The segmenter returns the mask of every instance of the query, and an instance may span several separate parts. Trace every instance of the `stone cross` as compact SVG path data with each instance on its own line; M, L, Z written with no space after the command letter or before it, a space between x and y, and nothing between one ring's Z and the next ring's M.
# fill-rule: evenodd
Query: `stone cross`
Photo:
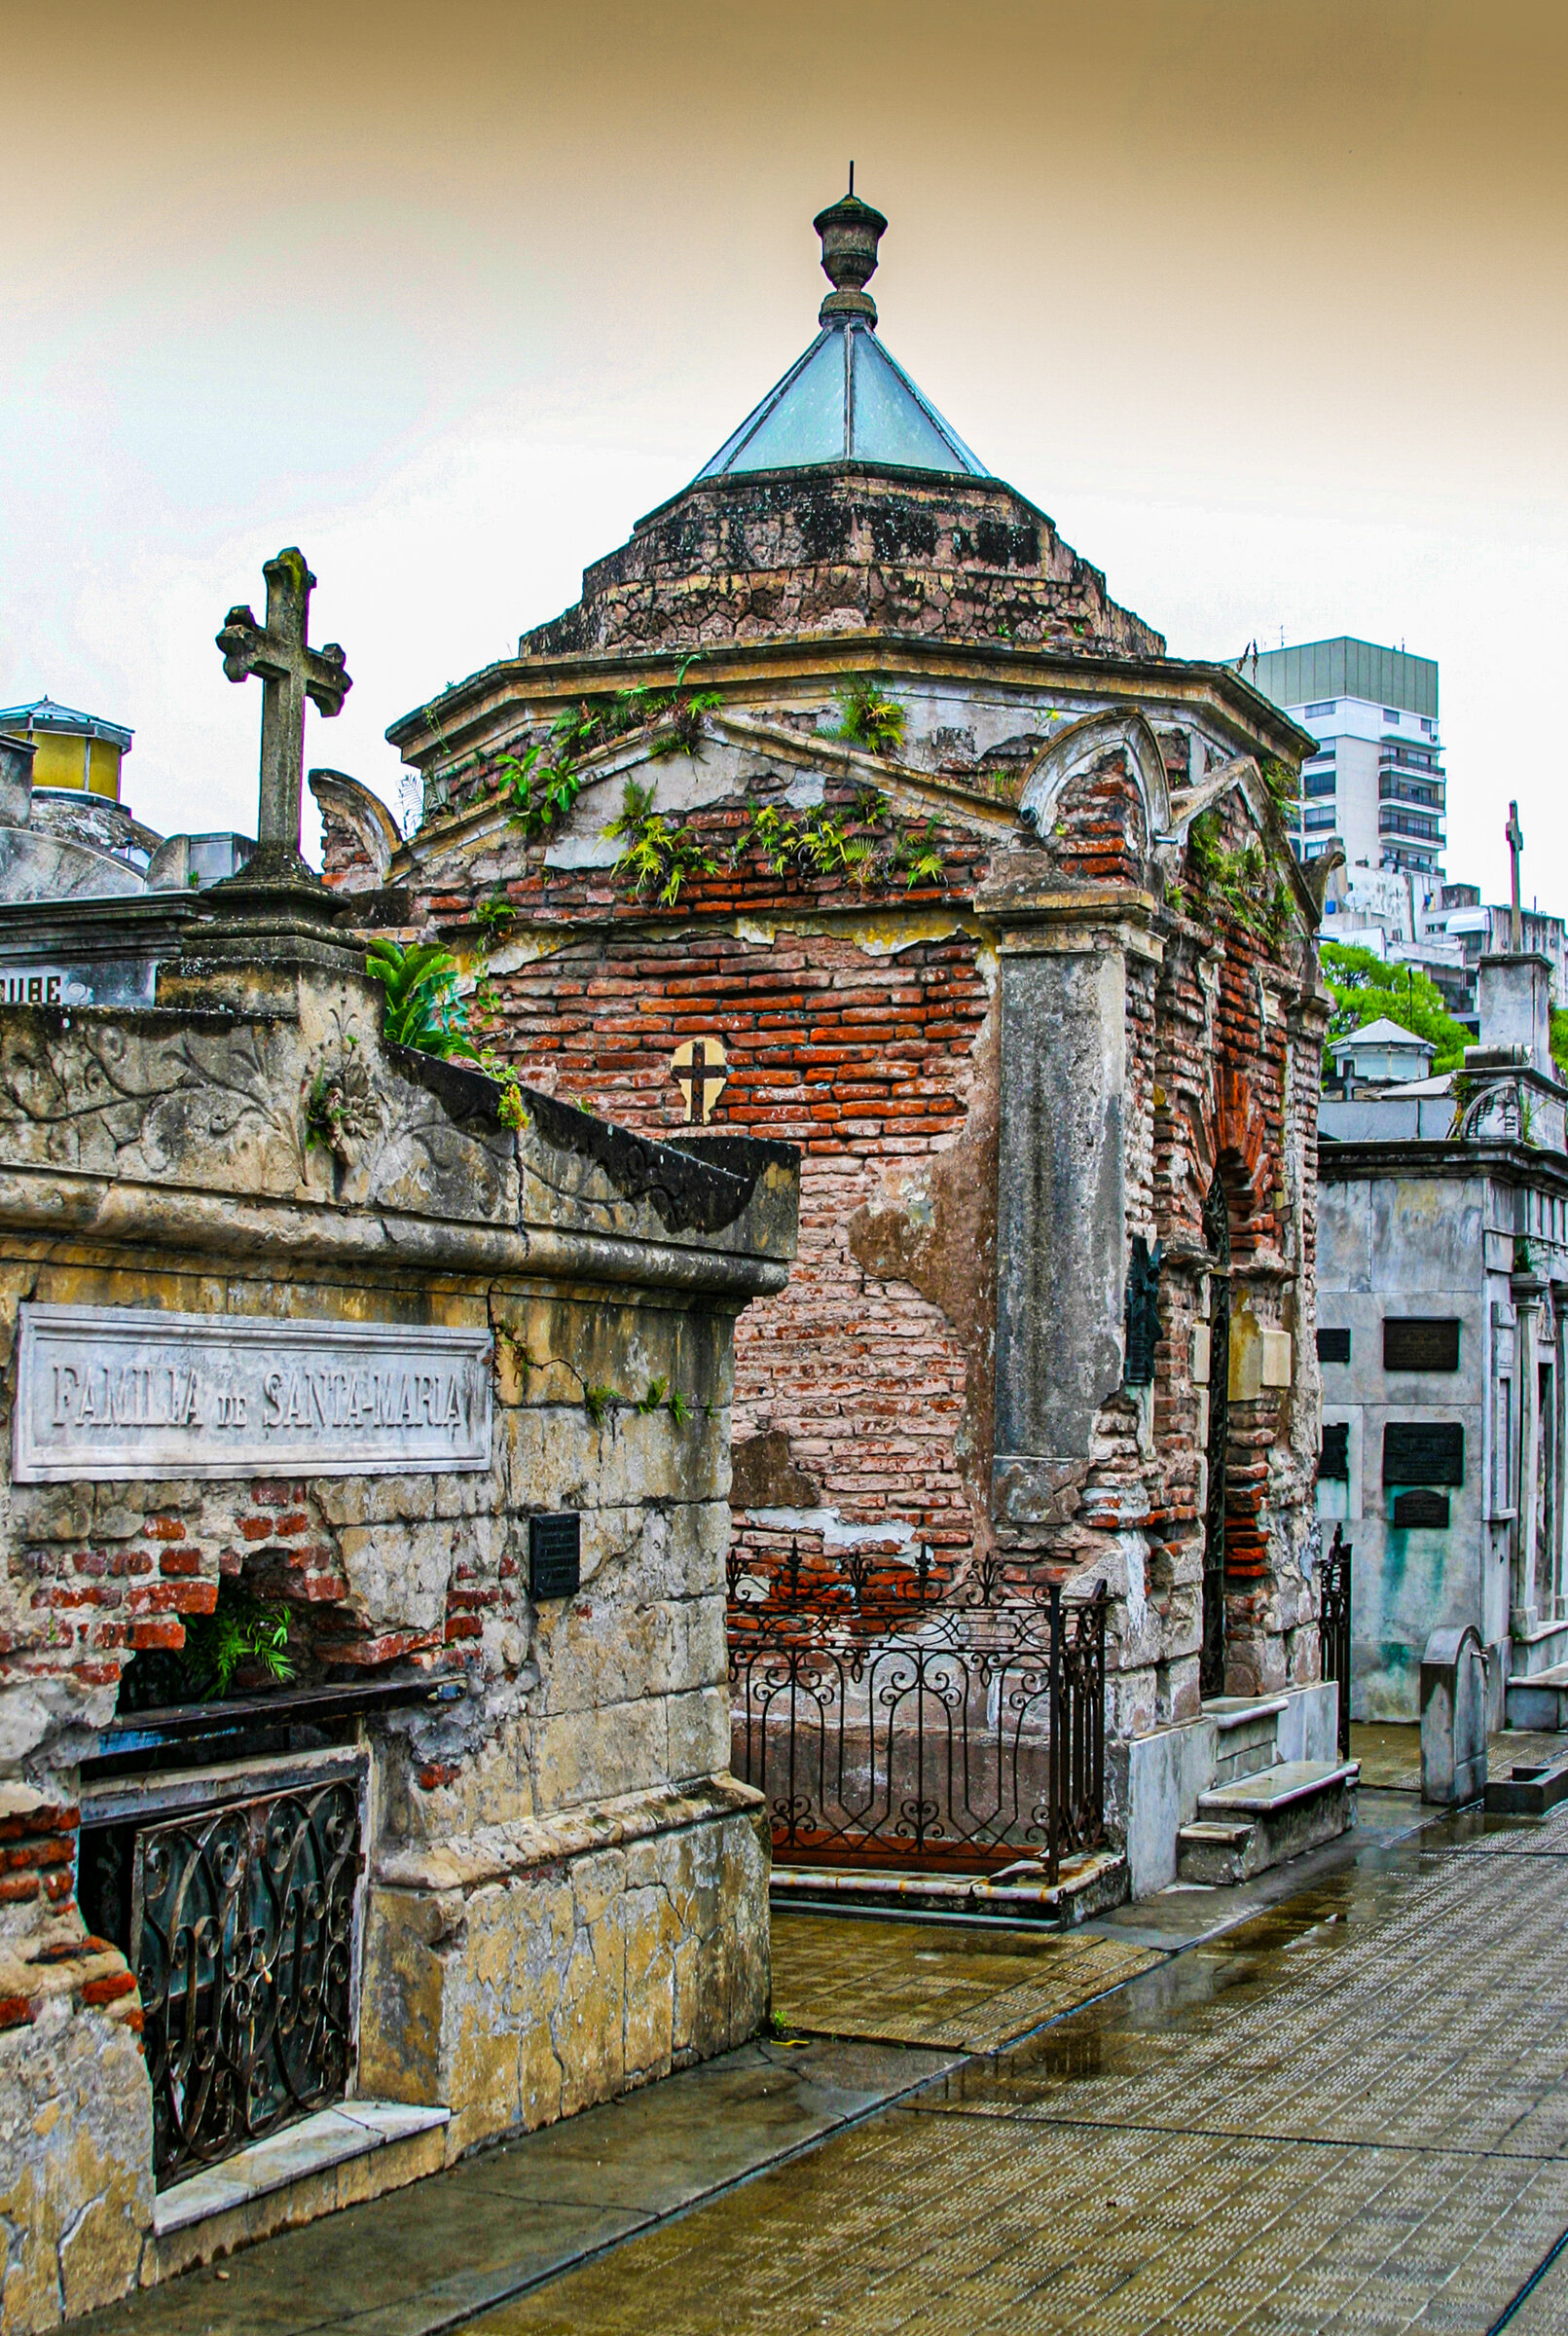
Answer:
M229 680L238 683L254 674L263 680L257 866L299 861L304 760L305 701L308 696L324 716L336 716L351 684L341 646L332 642L315 651L308 643L310 595L316 581L299 549L290 546L263 565L267 588L266 624L259 627L248 604L232 607L216 639Z
M1520 900L1520 858L1524 840L1518 818L1516 801L1511 801L1509 821L1505 832L1510 849L1512 879L1511 949L1516 954L1522 951L1522 926Z

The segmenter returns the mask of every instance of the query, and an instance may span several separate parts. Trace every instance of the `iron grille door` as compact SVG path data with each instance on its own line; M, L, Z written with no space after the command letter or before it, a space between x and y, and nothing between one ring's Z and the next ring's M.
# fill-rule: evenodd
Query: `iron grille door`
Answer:
M1226 1643L1226 1526L1230 1292L1228 1273L1230 1255L1228 1206L1218 1170L1205 1200L1202 1221L1205 1242L1218 1269L1210 1275L1210 1327L1209 1417L1199 1694L1206 1698L1220 1697L1225 1692Z
M141 1989L146 2056L153 2088L155 2177L163 2189L345 2095L353 2056L351 1997L358 1887L362 1865L358 1784L342 1778L313 1787L302 1786L149 1825L136 1835L131 1884L131 1962Z
M1340 1759L1349 1758L1351 1718L1351 1629L1352 1546L1343 1542L1342 1527L1336 1527L1331 1551L1319 1561L1320 1598L1320 1673L1323 1681L1337 1683L1337 1739Z
M982 1872L1037 1855L1055 1880L1062 1858L1103 1843L1106 1592L1068 1603L1056 1584L1004 1585L993 1561L966 1590L944 1595L925 1551L913 1577L897 1587L870 1582L853 1559L841 1575L805 1587L797 1550L759 1598L736 1596L739 1569L733 1557L729 1628L734 1770L765 1794L779 1862Z

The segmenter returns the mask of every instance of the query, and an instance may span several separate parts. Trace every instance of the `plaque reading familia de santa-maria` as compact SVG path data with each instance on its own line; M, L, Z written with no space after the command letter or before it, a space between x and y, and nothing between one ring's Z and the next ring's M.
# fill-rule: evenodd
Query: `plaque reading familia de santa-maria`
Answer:
M491 1466L492 1339L489 1331L168 1313L150 1310L24 1304L20 1305L13 1473L17 1482L175 1477L214 1478L260 1471L318 1475L476 1472Z

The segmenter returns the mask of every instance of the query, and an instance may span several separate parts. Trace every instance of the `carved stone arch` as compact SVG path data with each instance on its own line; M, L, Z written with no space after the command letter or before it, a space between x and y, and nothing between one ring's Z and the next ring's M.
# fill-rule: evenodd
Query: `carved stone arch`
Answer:
M1138 841L1139 855L1147 856L1171 827L1170 795L1162 753L1153 730L1145 715L1137 710L1111 709L1084 717L1056 734L1028 768L1019 803L1020 816L1032 821L1042 840L1050 840L1058 810L1075 780L1086 775L1095 763L1119 747L1123 750L1140 798L1146 832Z

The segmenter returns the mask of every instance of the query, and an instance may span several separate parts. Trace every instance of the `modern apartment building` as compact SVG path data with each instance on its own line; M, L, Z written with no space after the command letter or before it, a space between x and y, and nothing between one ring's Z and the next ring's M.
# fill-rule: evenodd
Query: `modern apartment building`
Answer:
M1285 711L1318 741L1318 752L1305 763L1297 853L1308 860L1337 842L1351 866L1409 873L1440 887L1443 877L1445 784L1438 723L1438 667L1436 661L1346 637L1249 653L1236 663L1244 678Z

